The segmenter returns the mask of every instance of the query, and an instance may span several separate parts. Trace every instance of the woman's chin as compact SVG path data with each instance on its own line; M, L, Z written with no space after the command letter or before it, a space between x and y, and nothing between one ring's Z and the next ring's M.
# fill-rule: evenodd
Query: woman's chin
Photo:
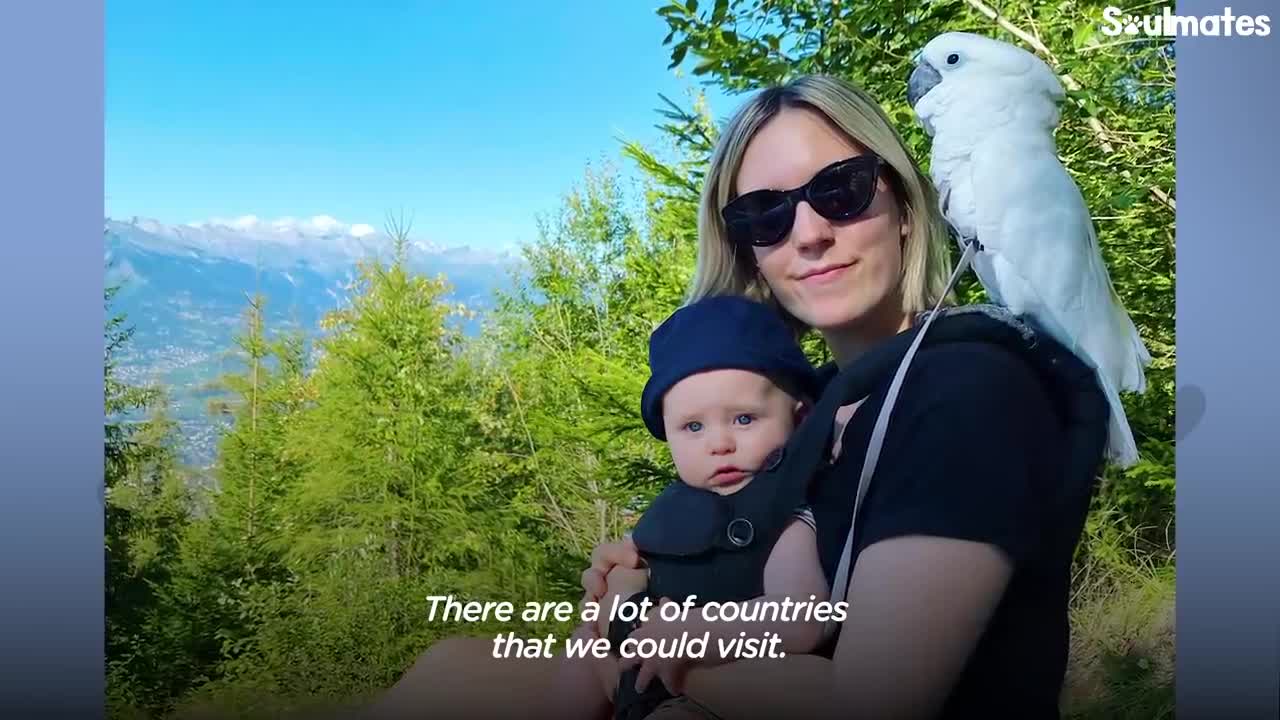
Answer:
M815 303L811 305L803 316L798 316L808 325L822 334L839 333L846 332L866 324L869 314L869 308L862 303L852 304L847 299L840 303L835 302Z

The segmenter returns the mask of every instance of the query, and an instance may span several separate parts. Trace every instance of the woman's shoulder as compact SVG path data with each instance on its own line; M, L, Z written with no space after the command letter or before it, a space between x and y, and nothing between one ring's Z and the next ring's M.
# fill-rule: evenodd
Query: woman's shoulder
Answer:
M1028 359L1016 351L1004 345L984 340L957 340L923 345L917 353L915 361L923 364L944 362L955 370L970 373L984 373L1014 371L1019 373L1019 368L1026 371L1031 370Z
M1039 374L1029 358L1012 349L995 343L973 340L959 340L921 347L913 360L903 387L902 396L904 400L935 406L941 404L958 405L976 412L984 412L1003 405L1034 411L1050 404L1046 380Z
M952 308L941 313L913 358L898 400L958 398L981 393L989 404L1001 394L1008 399L1035 402L1044 399L1046 390L1052 392L1053 372L1046 373L1044 367L1048 358L1039 332L1020 318L999 307L977 305ZM819 379L827 388L840 375L847 377L844 386L869 390L872 397L888 388L913 336L905 332L872 349L847 371L840 371L833 362L818 368Z

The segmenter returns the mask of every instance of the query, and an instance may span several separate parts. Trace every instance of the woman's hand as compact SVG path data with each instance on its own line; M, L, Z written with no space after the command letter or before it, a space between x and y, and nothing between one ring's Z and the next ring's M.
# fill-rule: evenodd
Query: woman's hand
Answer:
M642 567L642 562L636 547L628 534L620 542L600 544L592 551L591 566L582 573L581 583L585 593L581 602L600 602L607 590L606 578L613 567L638 568Z
M684 675L692 664L715 664L715 653L708 651L706 659L695 660L687 657L660 657L640 658L634 656L620 659L619 670L624 671L636 665L640 666L635 683L637 691L643 692L655 676L659 678L671 693L677 695L683 693ZM659 607L674 601L663 597L652 610L648 621L631 633L629 637L637 642L644 639L655 640L662 648L673 648L677 646L682 636L701 637L704 628L696 621L668 621L661 618Z

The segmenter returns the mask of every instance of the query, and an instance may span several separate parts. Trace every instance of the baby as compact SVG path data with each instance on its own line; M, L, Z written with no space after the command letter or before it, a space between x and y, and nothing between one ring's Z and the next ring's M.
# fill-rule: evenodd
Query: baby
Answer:
M780 464L784 445L818 391L818 377L780 315L764 304L741 297L711 297L679 309L651 335L649 353L651 376L642 394L641 414L650 432L669 446L679 479L658 496L636 525L632 538L646 565L644 569L616 568L608 575L597 634L609 637L615 656L623 639L653 638L670 647L685 633L690 640L710 633L702 658L629 658L605 662L593 676L578 669L593 660L566 660L562 682L565 696L581 698L588 689L575 686L599 680L619 719L636 720L666 702L693 702L672 696L657 676L676 677L687 664L724 662L717 641L777 634L774 652L803 653L813 650L823 638L823 621L759 621L776 616L779 604L826 602L830 591L819 561L813 516L803 504L804 491L773 470ZM697 605L717 602L716 622L705 621L699 607L689 610L683 622L660 620L658 603L665 600L681 602L693 594ZM646 623L609 622L609 609L617 602L639 602L646 597L652 602ZM760 602L772 605L773 616L751 607Z

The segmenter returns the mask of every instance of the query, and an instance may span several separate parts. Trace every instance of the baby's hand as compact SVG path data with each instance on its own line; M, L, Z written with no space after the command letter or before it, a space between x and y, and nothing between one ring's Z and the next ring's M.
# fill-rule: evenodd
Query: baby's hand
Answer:
M635 685L637 691L643 692L654 677L658 677L673 695L679 695L682 691L685 671L699 660L694 658L680 657L660 657L640 658L635 656L620 659L619 670L625 671L639 664L640 668ZM679 645L680 638L687 633L691 639L701 634L696 621L663 621L659 612L659 607L674 602L667 598L662 598L654 609L649 621L631 633L629 637L638 642L645 639L651 639L668 652Z

